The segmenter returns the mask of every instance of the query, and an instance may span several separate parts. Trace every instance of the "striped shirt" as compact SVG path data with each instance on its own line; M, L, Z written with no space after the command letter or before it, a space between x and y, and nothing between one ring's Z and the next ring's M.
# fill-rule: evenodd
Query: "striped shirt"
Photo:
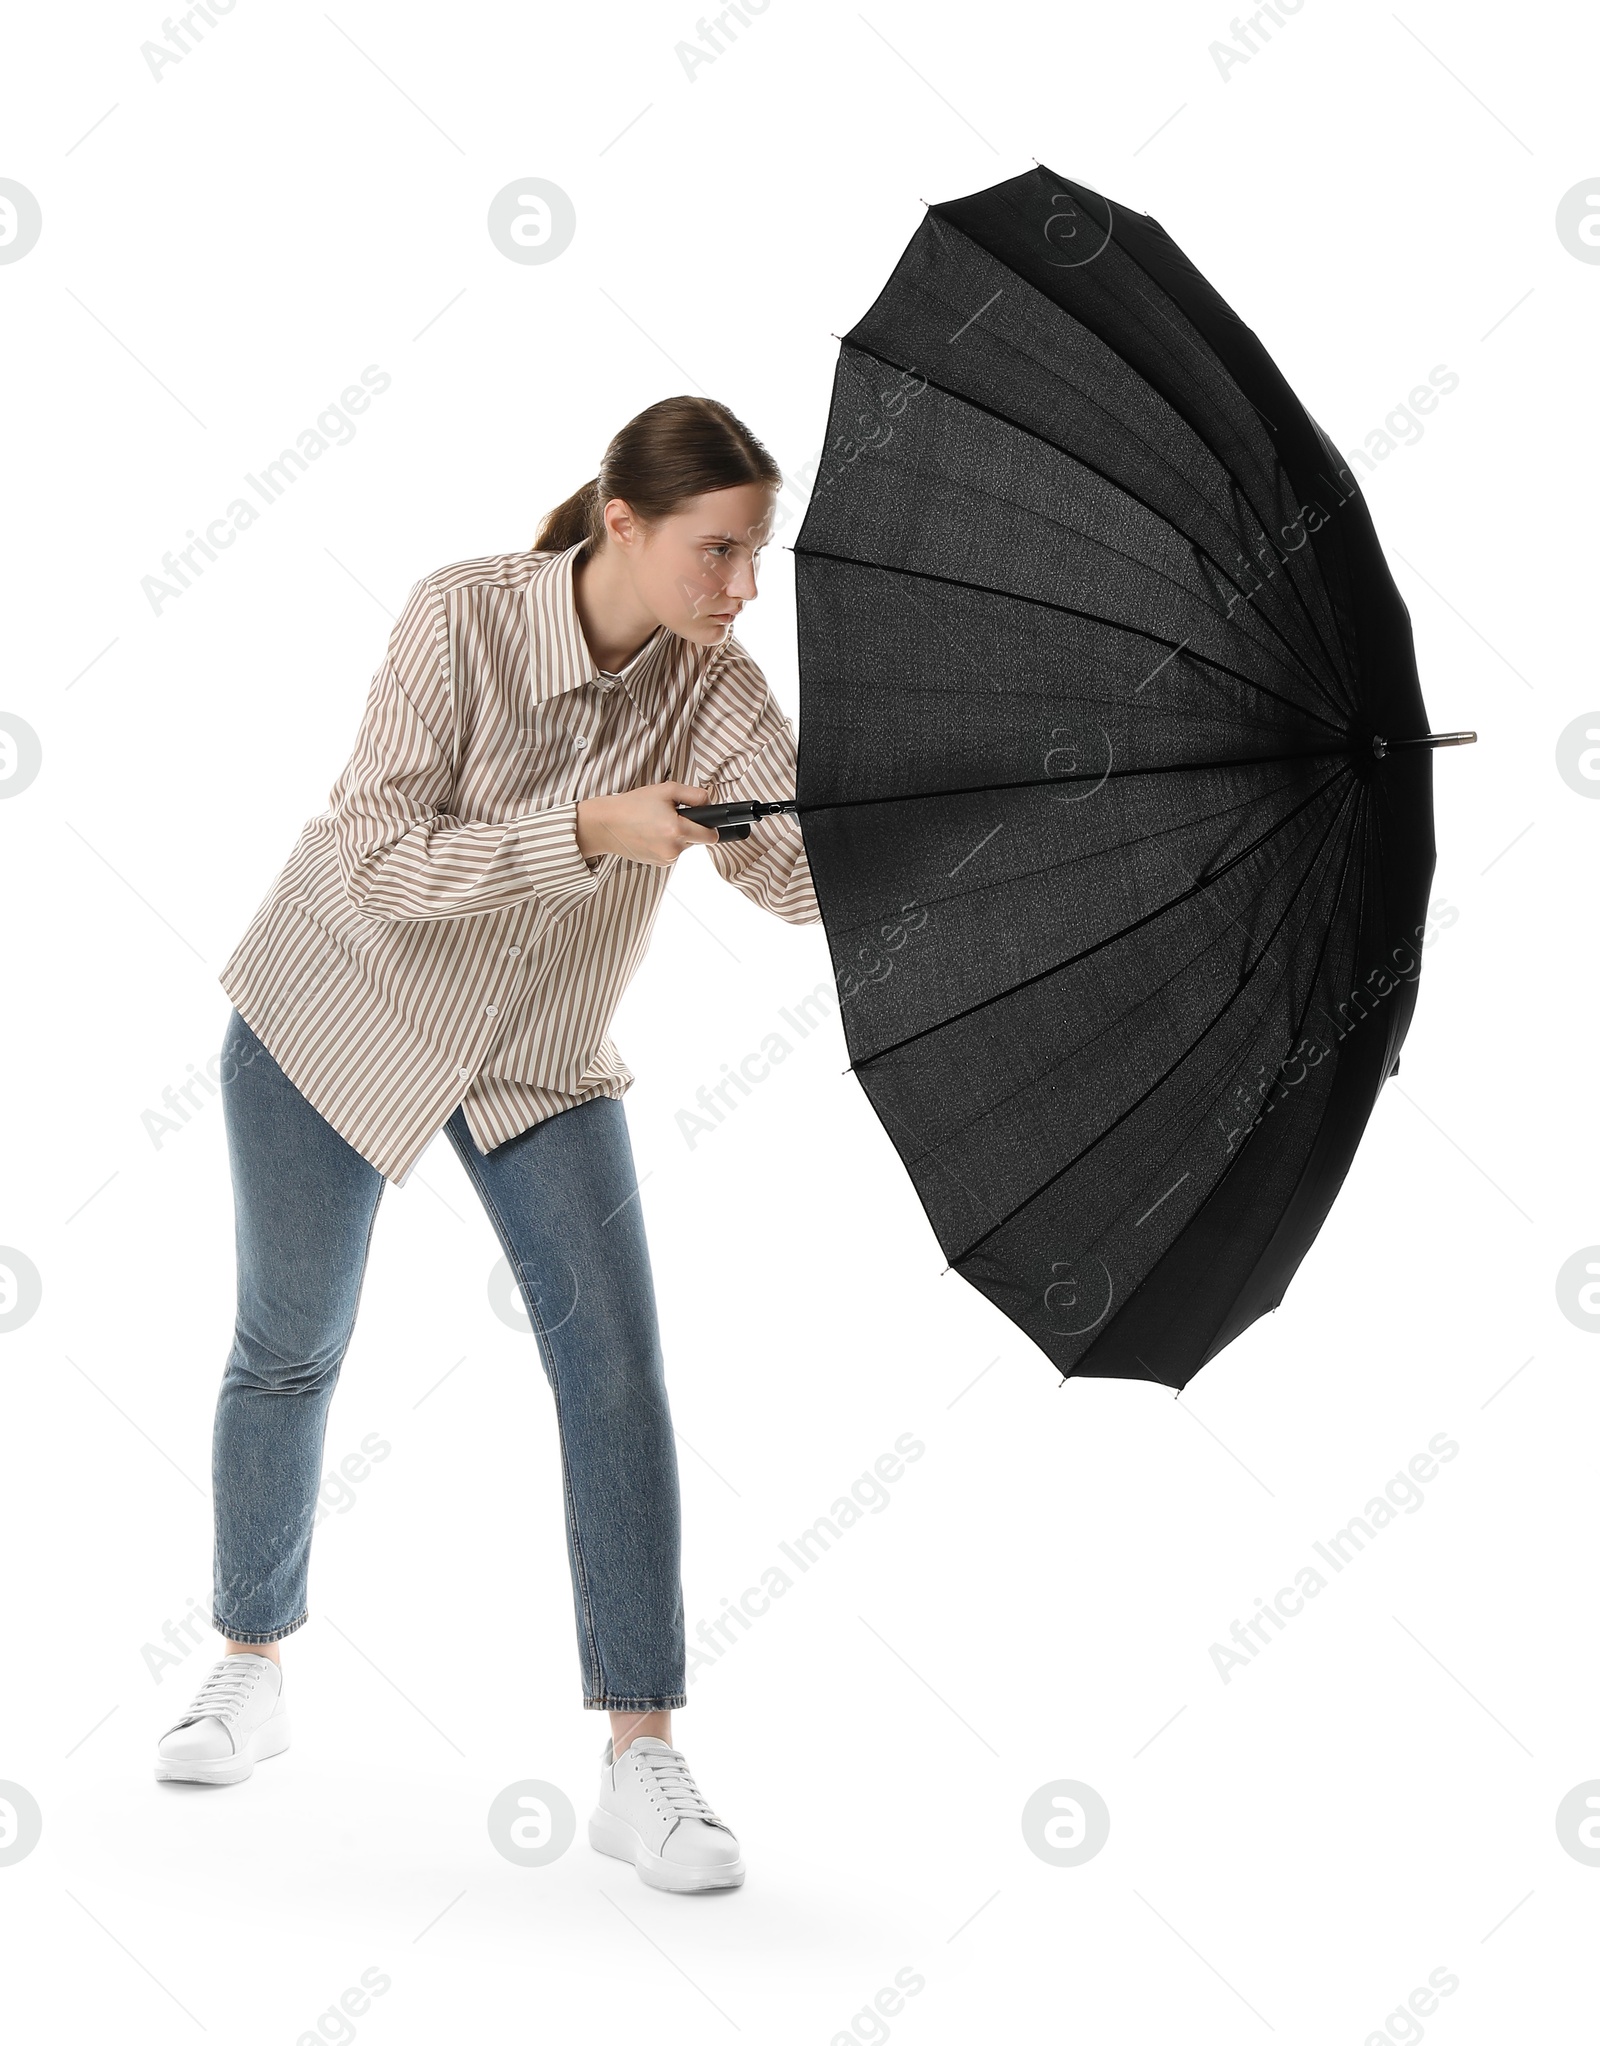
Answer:
M370 689L353 751L321 812L306 822L285 864L218 977L234 1005L309 1103L382 1175L400 1185L459 1104L480 1153L596 1093L621 1097L635 1080L608 1032L616 1005L643 957L673 868L578 851L577 801L670 779L712 788L714 801L794 796L796 738L758 666L734 636L704 648L661 626L618 674L597 668L582 631L572 592L577 547L480 557L442 568L413 586ZM788 813L756 820L747 838L704 847L716 871L760 907L794 924L820 921L797 819Z

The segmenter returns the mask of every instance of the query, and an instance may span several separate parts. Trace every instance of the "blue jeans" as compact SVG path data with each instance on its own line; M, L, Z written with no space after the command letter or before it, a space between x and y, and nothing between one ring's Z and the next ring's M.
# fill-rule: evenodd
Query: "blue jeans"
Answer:
M606 1710L662 1710L686 1705L678 1473L656 1317L654 1289L623 1102L598 1095L548 1118L484 1156L475 1147L459 1107L445 1126L492 1223L528 1308L556 1406L584 1707ZM233 1185L238 1278L236 1327L216 1406L213 1453L215 1548L213 1625L233 1642L270 1644L306 1623L309 1554L331 1398L355 1320L371 1234L386 1181L303 1097L236 1009L225 1034L220 1078Z

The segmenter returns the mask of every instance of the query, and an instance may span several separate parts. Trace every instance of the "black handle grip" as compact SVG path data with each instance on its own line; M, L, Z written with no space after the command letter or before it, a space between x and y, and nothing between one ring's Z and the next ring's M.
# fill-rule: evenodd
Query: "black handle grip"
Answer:
M687 817L692 821L709 826L719 826L725 822L748 820L752 805L747 801L693 805L680 803L675 806L679 814Z
M699 805L677 804L678 813L695 822L717 830L719 842L741 839L749 836L751 828L750 817L753 806L750 801Z

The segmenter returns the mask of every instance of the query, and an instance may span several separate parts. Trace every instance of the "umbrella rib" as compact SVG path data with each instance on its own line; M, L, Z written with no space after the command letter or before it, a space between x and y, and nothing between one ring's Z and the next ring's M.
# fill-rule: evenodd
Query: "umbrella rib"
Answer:
M1308 986L1306 1001L1301 1010L1291 1038L1298 1036L1305 1022L1321 971L1334 921L1337 915L1338 904L1343 895L1351 857L1360 835L1358 827L1351 832L1346 841L1338 886L1335 892L1333 904L1318 955L1317 966ZM1245 1154L1249 1143L1249 1132L1246 1139L1229 1161L1207 1193L1206 1200L1213 1198L1225 1180ZM1285 1212L1304 1179L1314 1152L1314 1145L1309 1145L1294 1184L1285 1199L1283 1206ZM1127 1299L1118 1311L1119 1317L1137 1296L1152 1274L1146 1273L1145 1278L1132 1288ZM1075 1372L1109 1332L1112 1322L1107 1326L1078 1360L1074 1367ZM1254 1265L1242 1281L1238 1290L1242 1293L1258 1268L1270 1245L1270 1238L1269 1244L1264 1246ZM1369 799L1369 791L1364 787L1359 789L1359 806L1365 808ZM1358 929L1365 902L1365 886L1363 877L1361 906L1358 908L1356 922Z
M1328 776L1289 812L1210 874L1181 893L1064 960L997 991L960 1011L954 1012L850 1064L849 1070L857 1071L923 1037L943 1029L1088 958L1101 949L1124 938L1202 892L1284 830L1305 809L1348 768L1341 768Z
M1136 576L1162 584L1186 604L1203 612L1207 618L1223 626L1230 624L1231 611L1214 609L1211 601L1218 593L1209 587L1204 599L1161 567L1151 564L1103 539L1096 538L1065 519L1038 511L1035 516L1041 519L1048 517L1059 532L1068 535L1084 549L1092 548L1097 554L1106 556L1119 569L1130 571ZM1172 644L1139 628L1067 605L1054 605L1056 609L1093 620L1109 629L1138 633L1163 645ZM1278 648L1258 641L1252 636L1235 628L1240 641L1253 652L1272 662L1276 668L1287 667ZM1309 693L1326 704L1335 716L1348 715L1348 709L1311 675ZM1018 509L1011 500L994 492L981 492L981 486L973 482L966 485L970 492L987 496L992 503L1014 513ZM1017 602L1031 601L1050 602L1042 599L1029 599L1010 591L989 591ZM1181 651L1189 646L1194 636L1191 630L1173 651ZM1185 536L1185 543L1193 556L1201 553L1196 544ZM1221 661L1208 663L1231 673L1237 672ZM1164 661L1144 680L1149 681L1166 665ZM1297 654L1294 658L1304 667L1303 657ZM873 567L888 568L888 564L872 563ZM963 586L983 589L984 585L967 584ZM957 578L938 578L953 582ZM804 550L821 554L821 550ZM1101 581L1108 579L1102 572Z
M1031 426L1025 424L965 393L952 389L916 366L898 363L874 349L865 347L860 342L848 341L844 344L888 366L903 370L909 369L952 400L996 420L1042 445L1050 447L1099 478L1109 486L1139 505L1153 518L1165 525L1206 560L1229 585L1252 606L1253 615L1257 616L1278 641L1284 651L1305 673L1311 684L1322 698L1336 709L1341 708L1335 695L1317 675L1301 650L1295 647L1275 621L1253 603L1254 592L1240 589L1230 573L1210 550L1174 524L1172 520L1122 480L1102 469L1079 453ZM1202 440L1201 444L1217 463L1218 469L1241 494L1261 532L1271 546L1271 540L1253 504L1230 469L1218 459L1207 443ZM1172 473L1188 488L1206 512L1213 517L1218 516L1199 491L1184 478L1178 470L1172 468ZM1121 422L1113 420L1120 430L1128 432L1143 446L1154 460L1161 459L1154 448ZM1306 619L1320 652L1326 660L1329 653L1308 613ZM1094 400L1086 399L1109 419L1113 418ZM1175 416L1187 424L1182 415L1169 405ZM1285 577L1286 584L1293 589L1293 578ZM1092 541L1096 545L1105 545L1104 541ZM1086 395L1079 391L1080 398ZM1277 555L1275 546L1272 551Z
M1305 1024L1307 1014L1320 977L1339 902L1343 895L1351 857L1355 845L1359 837L1359 814L1355 824L1346 838L1338 885L1334 892L1333 902L1318 950L1316 966L1308 984L1306 1000L1290 1033L1291 1043L1300 1036ZM1244 1146L1239 1149L1229 1160L1223 1172L1219 1174L1217 1180L1208 1191L1208 1198L1213 1194L1243 1154ZM1312 870L1321 856L1323 846L1319 845L1317 853L1308 865L1307 875L1297 887L1296 898L1302 893ZM1368 791L1358 785L1356 790L1358 810L1366 805L1368 798ZM1329 834L1325 833L1323 843L1324 845ZM1263 1116L1267 1110L1263 1109Z
M1216 365L1227 385L1235 390L1256 417L1265 423L1272 437L1268 442L1272 462L1279 474L1287 479L1288 473L1277 447L1276 438L1276 429L1250 397L1209 342L1189 318L1187 313L1182 314L1191 334L1199 343L1211 360ZM1223 472L1231 478L1242 494L1264 536L1270 538L1265 519L1256 504L1247 484L1237 476L1231 466L1225 462L1206 436L1188 419L1188 415L1180 410L1175 405L1171 407L1178 417L1182 418L1206 448ZM1156 293L1154 300L1146 293L1144 299L1167 325L1172 325L1170 309L1172 301L1167 299L1162 287L1149 274L1135 256L1119 244L1119 250L1129 256L1129 261L1144 283ZM1321 630L1297 584L1290 577L1289 585L1311 631L1330 666L1337 671L1337 666L1328 647L1324 644ZM1240 327L1244 325L1217 294L1219 302ZM1299 405L1303 413L1306 409L1291 388L1289 394L1293 402ZM1194 270L1195 276L1209 288L1214 289L1198 270ZM1337 627L1337 618L1332 616L1330 607L1331 622ZM1288 389L1287 381L1279 370L1278 373ZM1276 371L1277 365L1273 362L1272 366ZM1194 266L1190 263L1189 267L1193 270ZM1340 498L1341 505L1345 499ZM1263 347L1263 355L1267 354ZM1179 311L1184 312L1180 306Z
M1169 372L1177 382L1189 379L1191 372L1186 358L1196 344L1221 379L1224 389L1242 399L1251 412L1271 428L1271 423L1255 404L1211 344L1195 325L1181 305L1176 304L1127 247L1119 242L1115 244L1119 254L1125 256L1133 274L1132 280L1140 289L1140 303L1154 313L1183 343L1183 355L1164 349L1169 361ZM1235 473L1195 422L1142 371L1135 369L1118 348L1081 314L1073 312L953 222L947 222L954 232L1015 280L1037 294L1045 304L1062 312L1092 336L1097 343L1141 378L1184 424L1220 469L1241 491L1263 535L1267 537L1267 524L1248 487ZM1303 594L1290 577L1289 585L1318 645L1333 670L1337 669ZM1282 475L1287 475L1273 437L1268 443L1272 463ZM1215 290L1181 251L1176 251L1185 264L1210 289ZM1009 201L1013 213L1033 232L1033 224ZM1240 326L1244 324L1217 294L1219 304ZM1175 311L1182 317L1182 327L1172 318ZM1118 303L1119 311L1130 310Z
M1321 974L1339 902L1343 895L1351 857L1360 837L1358 816L1357 828L1353 829L1347 841L1338 887L1335 893L1333 908L1319 948L1316 967L1308 986L1306 1000L1299 1013L1292 1035L1297 1038L1303 1029ZM1367 787L1357 785L1358 807L1363 810L1370 800ZM1361 901L1357 911L1356 926L1358 931L1365 904L1365 887L1363 878Z
M1329 938L1337 915L1339 901L1342 899L1351 856L1359 835L1359 825L1345 837L1344 855L1337 887L1334 892L1333 902L1318 952L1317 964L1308 984L1306 1000L1300 1011L1296 1022L1290 1034L1291 1045L1298 1038L1306 1020L1306 1016L1320 976ZM1159 1257L1145 1274L1131 1289L1126 1299L1119 1308L1116 1316L1112 1318L1075 1362L1072 1368L1073 1373L1078 1372L1101 1343L1109 1337L1110 1331L1122 1314L1126 1313L1158 1267ZM1254 1129L1264 1117L1267 1110L1263 1109L1262 1114L1252 1126L1252 1130L1246 1133L1245 1140L1229 1158L1215 1180L1206 1190L1204 1197L1189 1217L1190 1222L1209 1201L1215 1197L1230 1174L1238 1164L1248 1148L1250 1137ZM1293 1194L1303 1179L1314 1150L1314 1145L1307 1145L1306 1156L1296 1177L1295 1189L1291 1189L1288 1199L1292 1199ZM1259 1256L1241 1286L1240 1291L1261 1263ZM1364 806L1367 800L1367 792L1364 788L1359 791L1359 805ZM1309 873L1321 856L1321 846L1319 846L1317 854L1310 864ZM1167 1244L1168 1250L1181 1229L1169 1237ZM1100 1236L1095 1239L1096 1243L1103 1241L1108 1231L1102 1230ZM1124 1211L1133 1204L1131 1200L1124 1205ZM970 1251L963 1251L962 1257L969 1255ZM1177 1146L1169 1156L1175 1155ZM1322 842L1326 843L1326 833ZM1265 1255L1265 1247L1260 1255ZM995 1226L1004 1226L1003 1222Z
M1143 999L1160 994L1195 966L1199 960L1247 914L1249 905L1245 904L1196 951L1183 958L1170 974L1147 989ZM1104 1036L1118 1027L1119 1019L1114 1017L1101 1030L1077 1043L1071 1056L1082 1056ZM1004 1104L1031 1082L1024 1082L1006 1094L993 1097L988 1103L985 1112ZM971 1127L971 1123L952 1123L944 1134L953 1135ZM1321 853L1320 843L1307 866L1314 866ZM1043 1072L1053 1072L1062 1061L1057 1061ZM951 898L940 898L941 904ZM1327 835L1324 831L1323 845Z
M1009 1221L1042 1195L1139 1108L1160 1085L1164 1084L1195 1051L1238 1000L1250 978L1269 951L1272 942L1305 887L1304 878L1298 885L1274 927L1272 934L1222 1007L1206 1026L1206 1030L1185 1050L1180 1059L1070 1160L960 1252L950 1258L951 1267L956 1267ZM1349 799L1347 792L1324 834L1323 845L1332 834ZM1315 857L1308 868L1308 875L1317 863ZM1317 858L1323 848L1319 845Z
M1219 825L1225 819L1237 821L1240 814L1263 801L1258 791L1224 804L1221 808L1194 813L1175 822L1140 831L1132 837L1104 841L1073 862L1074 867L1129 851L1137 846L1156 847L1163 841L1201 826ZM1044 875L1058 875L1062 870L1062 860L1054 856L1040 865L1024 867L971 885L939 893L935 901L941 910L957 902L969 902L978 896L999 889L1009 889Z
M1321 861L1323 853L1332 830L1337 823L1337 814L1325 833L1312 858L1307 864L1307 870L1285 910L1285 917L1293 908L1295 903L1304 892L1306 887ZM1320 973L1322 959L1325 954L1328 937L1332 927L1332 916L1336 912L1338 901L1343 890L1343 869L1341 874L1338 886L1335 890L1333 900L1333 908L1330 912L1329 922L1323 933L1321 944L1319 945L1317 966L1311 978L1310 989L1314 990L1317 978ZM1214 1181L1206 1189L1204 1198L1198 1205L1203 1206L1205 1201L1210 1199L1217 1191L1243 1154L1246 1144L1241 1144L1229 1157ZM1198 1115L1189 1122L1180 1141L1169 1149L1167 1156L1168 1161L1175 1159L1192 1136L1199 1120ZM1276 940L1277 930L1250 971L1250 978L1258 971L1263 960L1271 954L1272 944ZM1126 1200L1120 1213L1125 1213L1139 1200L1145 1200L1148 1195L1148 1187ZM1296 1024L1290 1034L1290 1045L1298 1038L1305 1019L1305 1010L1303 1007ZM1118 1311L1119 1315L1137 1295L1144 1282L1142 1280L1134 1286ZM1347 868L1351 847L1354 841L1354 832L1346 836L1344 858L1344 867ZM1109 1225L1093 1240L1097 1244L1103 1242L1109 1232ZM1207 1103L1201 1110L1201 1114L1208 1113L1211 1104ZM1280 918L1278 928L1281 928L1284 919ZM1148 1090L1142 1099L1148 1098ZM1132 1106L1136 1108L1141 1104L1136 1103ZM1246 1143L1250 1133L1246 1132ZM1181 1232L1175 1230L1174 1237ZM1079 1158L1085 1154L1080 1151ZM1307 1006L1310 998L1308 991ZM1164 1172L1160 1177L1165 1178ZM969 1253L963 1252L964 1257Z
M1121 632L1169 649L1169 658L1187 648L1187 640L1174 644L1158 634L1057 601L898 564L864 560L798 544L790 550L794 555L837 562L851 567L941 583L1013 602L1030 604L1090 621L1110 631ZM1202 666L1214 669L1291 710L1343 734L1346 728L1243 674L1226 663L1198 653L1191 653L1191 658Z
M913 800L932 801L970 793L988 793L1067 785L1077 781L1127 777L1150 774L1236 769L1303 759L1310 760L1347 757L1349 749L1325 749L1319 748L1217 761L1155 763L1145 766L1107 769L1104 775L1057 775L1012 782L964 786L948 789L902 791L894 794L827 800L795 802L795 810L800 814Z

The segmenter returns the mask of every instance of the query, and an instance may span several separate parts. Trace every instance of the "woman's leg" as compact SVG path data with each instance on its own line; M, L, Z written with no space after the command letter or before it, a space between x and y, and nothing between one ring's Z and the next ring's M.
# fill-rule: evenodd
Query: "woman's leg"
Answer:
M657 1325L653 1279L622 1100L602 1094L550 1117L484 1156L475 1148L460 1109L445 1127L498 1234L528 1309L555 1401L562 1454L567 1534L585 1707L611 1712L615 1752L640 1733L670 1738L670 1710L686 1703L678 1470Z
M276 1656L274 1644L306 1622L310 1540L320 1478L328 1407L354 1323L372 1227L386 1181L307 1102L235 1009L226 1032L220 1073L234 1197L237 1268L237 1325L219 1393L213 1439L215 1541L213 1620L227 1647Z

